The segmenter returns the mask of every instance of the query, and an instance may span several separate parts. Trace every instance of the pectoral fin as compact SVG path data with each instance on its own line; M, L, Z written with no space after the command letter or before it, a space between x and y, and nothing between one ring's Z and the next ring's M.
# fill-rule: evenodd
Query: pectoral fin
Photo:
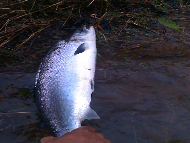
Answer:
M84 43L80 45L75 52L74 55L76 55L84 52L88 49L89 49L88 45Z
M84 119L82 120L87 119L89 120L94 119L100 119L100 118L97 114L93 109L89 108L86 114L85 115Z

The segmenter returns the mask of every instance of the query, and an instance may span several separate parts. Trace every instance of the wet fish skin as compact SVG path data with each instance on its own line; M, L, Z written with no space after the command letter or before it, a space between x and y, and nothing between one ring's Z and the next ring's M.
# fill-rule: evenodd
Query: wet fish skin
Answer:
M96 52L96 37L94 29L92 25L88 30L85 26L81 29L78 29L70 39L68 42L64 41L61 41L56 44L45 57L40 65L36 78L35 87L35 101L38 108L44 121L54 136L61 136L66 133L71 131L81 126L81 122L85 119L99 119L99 117L94 110L91 109L89 105L91 101L91 95L94 89L94 76L95 72Z

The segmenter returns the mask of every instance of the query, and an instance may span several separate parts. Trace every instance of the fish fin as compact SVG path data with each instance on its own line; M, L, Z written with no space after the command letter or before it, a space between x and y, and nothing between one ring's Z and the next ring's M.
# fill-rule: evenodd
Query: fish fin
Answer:
M89 108L89 109L84 118L85 119L91 120L92 119L100 119L100 118L97 114L93 109Z
M88 49L90 47L86 46L88 45L84 43L80 45L77 49L74 54L75 55L82 53Z

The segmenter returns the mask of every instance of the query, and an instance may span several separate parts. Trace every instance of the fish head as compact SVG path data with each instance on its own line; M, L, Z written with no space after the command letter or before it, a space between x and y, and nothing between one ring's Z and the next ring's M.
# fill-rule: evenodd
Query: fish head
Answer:
M96 57L96 38L95 31L93 27L93 26L88 27L88 28L85 26L82 27L77 29L73 35L71 37L68 43L71 45L69 50L71 55L74 56L79 59L84 59L88 57L89 56L93 56L92 58Z
M96 39L95 31L93 27L94 26L90 26L88 29L86 26L83 26L83 27L76 30L76 31L71 38L70 41L73 41L78 42L76 41L80 42L78 41L82 42L91 41L95 41Z

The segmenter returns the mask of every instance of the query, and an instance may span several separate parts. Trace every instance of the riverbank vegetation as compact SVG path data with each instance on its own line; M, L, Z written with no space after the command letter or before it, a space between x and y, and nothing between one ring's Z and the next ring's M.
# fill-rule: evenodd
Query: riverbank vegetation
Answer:
M183 9L190 9L190 2L183 0L169 1L171 0L149 0L145 1L139 0L134 1L126 0L120 0L116 1L110 0L86 0L84 1L74 0L9 0L2 0L0 3L0 53L1 56L9 55L13 56L18 53L16 52L23 49L22 48L26 42L34 43L36 37L38 37L40 32L50 27L59 23L63 28L69 27L73 29L83 24L90 24L95 26L98 31L103 35L105 42L106 38L103 33L105 31L112 31L116 34L120 33L124 28L133 27L139 28L143 29L148 30L157 34L163 34L158 31L153 30L149 28L149 25L153 23L158 23L175 30L180 31L180 28L177 24L174 19L166 19L165 16L173 12L183 12ZM9 66L8 64L4 64L2 65Z

